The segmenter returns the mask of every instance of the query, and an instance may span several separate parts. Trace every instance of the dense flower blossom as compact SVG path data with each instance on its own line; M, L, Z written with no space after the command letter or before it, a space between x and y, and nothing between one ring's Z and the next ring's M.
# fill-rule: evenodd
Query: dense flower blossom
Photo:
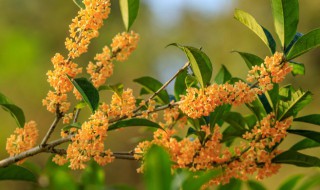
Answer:
M121 117L125 116L130 117L133 115L133 111L134 111L136 107L135 102L136 104L136 100L134 96L133 97L133 93L132 89L131 89L127 88L129 89L123 91L121 95L121 97L119 94L115 93L112 95L112 100L110 106L109 113L109 117Z
M38 130L36 127L36 123L33 121L31 121L27 123L26 122L23 128L16 128L13 135L12 133L8 139L7 138L6 149L10 156L14 156L33 147L36 143L36 141L38 137ZM22 164L23 160L17 163Z
M127 60L127 59L132 52L133 51L136 49L138 40L139 40L139 35L136 33L132 31L129 33L124 32L120 34L119 34L114 37L111 45L112 49L112 53L116 56L116 60L119 61L123 61Z

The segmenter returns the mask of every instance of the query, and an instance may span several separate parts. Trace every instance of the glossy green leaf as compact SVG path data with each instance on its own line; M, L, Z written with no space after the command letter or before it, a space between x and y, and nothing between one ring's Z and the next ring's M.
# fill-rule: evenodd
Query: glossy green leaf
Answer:
M296 185L299 181L300 180L303 178L303 175L299 174L301 175L297 175L291 176L286 180L282 183L278 189L279 190L289 190L294 189Z
M283 47L287 47L289 44L293 39L296 33L297 27L299 20L299 4L298 0L272 0L271 2L273 13L275 28L280 40Z
M222 118L223 118L224 121L228 123L233 127L240 130L247 130L245 129L246 123L246 122L242 115L240 113L236 112L228 112L224 114Z
M252 69L252 67L258 65L256 66L260 66L264 61L263 59L253 54L247 53L245 52L233 51L239 53L240 56L242 57L246 64L249 69Z
M284 152L283 152L275 157L272 161L274 163L289 164L298 166L303 167L320 167L320 159L316 157L300 153L295 151L289 150Z
M169 44L180 48L180 49L184 51L191 65L191 68L195 76L203 88L207 86L210 82L212 75L212 64L209 58L204 52L199 49L193 47L187 46L183 46L176 43L171 43L173 44Z
M236 9L234 14L234 18L236 19L253 31L267 46L272 54L273 53L274 53L276 48L276 44L272 36L269 31L264 28L260 25L259 25L253 16L246 12L238 9Z
M98 90L99 91L103 90L107 90L111 91L115 93L116 93L120 98L123 92L124 85L121 83L117 83L119 84L111 85L104 85L99 87Z
M292 67L292 71L291 71L294 76L299 75L304 75L305 73L305 68L304 64L293 62L289 62L290 66Z
M221 105L215 108L214 112L211 112L210 115L210 126L211 130L217 123L220 126L222 126L223 122L223 119L222 118L224 114L230 111L232 106L229 104L225 104Z
M320 143L320 132L313 131L307 130L294 130L290 129L286 131L289 132L289 133L298 135L303 136L318 142Z
M313 30L299 38L295 44L292 47L288 53L286 57L287 60L291 60L307 52L312 49L317 47L320 46L320 28Z
M83 100L88 104L90 109L92 113L96 111L98 109L99 103L99 93L98 91L87 78L80 78L72 79L69 77L68 77L72 83L73 85L79 92L82 96Z
M223 84L225 83L232 78L232 76L230 72L228 70L223 64L221 67L221 68L217 74L214 80L217 84Z
M146 119L142 118L130 118L132 119L121 120L113 124L108 127L108 131L114 130L122 128L130 127L145 126L149 127L162 129L161 126L156 123Z
M258 121L256 116L251 114L252 115L248 115L244 117L245 120L247 125L249 128L250 129L251 129L256 125L257 121ZM259 121L261 120L260 118Z
M280 98L279 93L279 85L277 84L273 84L273 89L272 89L266 93L267 97L269 102L271 102L271 105L275 113L276 111L277 113L278 103Z
M294 37L294 38L290 43L285 49L284 53L285 53L286 56L287 54L291 49L292 47L301 36L302 38L303 34L298 32L297 32Z
M185 84L187 88L193 87L197 87L198 82L197 78L191 75L187 75L185 79Z
M171 170L171 161L168 153L162 148L158 146L153 145L149 150L146 155L145 158L145 163L144 180L146 185L146 189L155 190L163 190L170 189L172 181Z
M13 118L14 118L16 122L19 127L24 127L25 122L25 118L23 110L11 102L6 96L1 93L0 94L0 106L6 111L10 113Z
M257 98L255 100L250 103L247 103L246 105L259 120L262 120L267 114L266 110L265 110L264 106L260 100L261 99Z
M258 98L262 104L264 109L265 109L266 113L268 114L272 112L273 110L267 97L265 94L260 94L262 95L258 95Z
M174 87L174 94L176 99L179 100L180 100L180 95L185 95L186 93L187 86L186 85L185 81L188 74L187 70L183 70L185 71L180 72L176 78L175 80Z
M291 150L295 151L311 148L319 147L320 145L320 143L309 138L306 138L302 140L293 145L290 149Z
M132 80L135 82L141 85L146 90L151 93L154 93L163 86L163 84L157 80L151 77L147 76L139 78ZM169 102L169 96L166 90L161 90L155 98L156 101L162 104L168 104Z
M299 111L304 107L311 102L312 99L311 92L307 91L308 92L303 92L300 90L298 90L294 92L291 92L290 96L291 96L289 101L280 101L279 104L278 117L276 117L280 120L282 120L288 117L292 116L296 116Z
M68 131L72 128L82 129L81 128L82 124L79 122L75 122L77 123L72 123L62 128L63 131Z
M0 180L21 180L26 181L37 182L37 178L32 172L25 168L20 166L14 165L10 165L10 166L2 168L0 168Z
M139 4L140 4L139 0L119 0L120 8L122 16L123 22L127 31L129 31L129 30L134 22L138 14L139 8Z
M232 126L228 126L222 133L223 137L221 141L222 142L226 142L233 139L238 137L241 138L245 131L244 130L240 130L235 128Z
M252 180L248 180L247 183L248 189L251 190L267 190L266 187L264 187L262 183L257 181Z
M295 118L294 121L309 123L311 124L320 125L320 114L310 114L312 115L308 115L300 117Z
M207 172L203 172L200 174L195 175L198 177L191 176L183 183L182 188L184 190L197 190L201 189L202 186L207 183L207 182L217 176L222 173L221 172L220 170L211 170Z
M217 189L218 190L241 190L242 181L238 179L233 178L229 180L231 181L230 182L224 185L219 185Z
M86 8L84 2L83 4L83 0L73 0L73 1L79 8L84 9Z
M87 105L87 104L83 99L82 101L78 102L75 107L77 109L82 109L86 107Z

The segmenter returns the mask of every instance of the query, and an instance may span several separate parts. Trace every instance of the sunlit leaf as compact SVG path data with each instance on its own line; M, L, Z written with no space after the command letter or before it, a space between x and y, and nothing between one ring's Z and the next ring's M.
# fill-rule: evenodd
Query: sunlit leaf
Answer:
M248 189L251 190L267 190L266 187L264 187L262 183L257 181L252 180L248 180L247 183Z
M88 104L90 109L92 113L96 111L99 105L99 93L98 91L87 78L80 78L72 79L69 77L68 77L72 83L73 85L79 92L82 96L83 100Z
M96 161L91 160L87 166L82 173L81 178L81 183L84 188L85 186L85 189L104 189L105 185L105 173L102 167L95 162Z
M232 76L230 72L228 70L223 64L221 67L221 68L217 74L214 80L217 84L223 84L232 78Z
M246 64L249 69L252 69L252 67L258 65L256 66L260 66L264 61L263 59L253 54L247 53L246 52L234 51L235 52L240 53L238 54L242 57Z
M198 82L197 78L191 75L187 75L185 79L185 84L187 88L193 87L197 87Z
M128 32L134 22L138 14L139 8L139 4L140 4L139 0L119 0L120 8L122 16L122 18L126 29Z
M246 12L238 9L236 9L234 14L234 18L236 19L253 31L267 46L272 54L273 53L274 53L276 48L276 44L272 36L268 30L259 25L253 16Z
M32 172L25 168L20 166L15 165L11 165L7 167L0 168L0 180L21 180L26 181L37 182L37 178Z
M147 76L139 78L132 80L135 82L143 86L144 89L151 93L154 93L158 91L163 85L162 83L155 79L151 77ZM155 100L162 104L168 104L169 102L169 96L166 90L161 90L157 95L155 98Z
M303 34L298 32L297 32L294 37L292 41L290 43L285 49L284 53L285 53L286 56L287 54L291 49L292 47L301 36L302 38Z
M142 118L130 118L132 119L121 120L113 124L112 124L108 127L108 131L114 130L122 128L133 127L141 126L145 126L149 127L162 129L160 125L156 123L146 119Z
M83 0L73 0L73 1L79 8L84 9L85 9L85 3L84 5Z
M291 60L307 52L312 49L316 48L316 47L320 46L320 28L313 30L299 38L296 42L292 47L288 53L286 58L287 60Z
M277 163L288 164L294 165L302 167L320 167L320 159L316 157L300 153L295 151L289 150L284 152L283 152L275 157L272 161L273 163Z
M302 140L293 145L290 149L291 150L295 151L311 148L319 147L320 145L320 143L309 138L306 138Z
M271 2L273 13L275 28L280 40L283 47L287 47L294 37L296 33L297 27L299 20L299 4L298 0L272 0Z
M305 73L305 68L304 64L293 62L289 62L290 66L292 67L292 71L291 71L294 76L299 75L304 75Z
M103 90L107 90L111 91L115 93L116 93L120 98L123 92L124 85L121 83L117 83L119 84L111 85L104 85L99 87L98 90L99 91Z
M294 189L294 188L299 181L300 180L303 178L303 175L299 174L301 175L297 175L291 176L286 180L282 183L278 189L279 190L287 190Z

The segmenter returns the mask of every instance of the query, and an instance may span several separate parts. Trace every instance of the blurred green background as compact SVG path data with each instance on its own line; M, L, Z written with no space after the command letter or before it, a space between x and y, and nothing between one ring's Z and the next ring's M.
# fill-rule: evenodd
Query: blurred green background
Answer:
M126 63L116 63L114 76L108 81L112 84L119 82L125 83L125 87L133 88L138 96L138 86L131 81L139 77L148 75L159 79L163 83L184 64L186 59L182 52L176 48L171 47L165 48L168 44L175 42L202 48L209 56L213 64L214 72L217 72L221 64L225 64L233 75L244 78L246 76L247 68L240 56L230 51L235 50L253 53L263 57L269 54L267 49L259 39L245 27L233 19L233 12L236 7L254 15L258 22L270 30L275 37L273 22L269 1L235 0L230 1L220 0L141 0L141 5L138 17L132 28L139 33L141 38L138 48ZM45 110L41 102L49 89L45 74L52 66L50 60L55 53L59 52L65 55L64 41L68 33L68 26L72 18L77 14L78 8L71 0L0 0L0 92L4 94L24 110L27 120L36 120L42 138L54 116ZM314 101L300 114L319 113L320 93L319 83L320 79L320 49L315 50L300 57L297 61L305 63L306 71L306 76L289 77L287 81L306 90L313 92ZM100 52L104 44L110 44L112 38L115 34L124 30L120 14L117 0L111 0L112 4L111 15L100 32L99 38L94 39L87 53L75 61L83 66L94 57L95 53ZM129 184L141 188L141 176L135 172L139 164L135 161L117 160L106 167L106 184ZM143 130L126 129L121 131L109 133L107 145L114 151L131 151L137 143L137 137L146 137ZM320 25L320 8L318 0L300 1L300 23L297 29L304 34ZM8 156L5 150L6 138L12 133L16 126L15 122L6 112L0 110L0 125L0 159ZM284 166L279 174L266 179L263 183L271 189L292 173L306 173L310 174L318 169L302 169L291 166ZM34 188L29 183L21 182L0 181L0 189L28 189ZM29 159L39 164L43 169L49 155L42 154ZM285 144L298 140L296 136L290 136ZM58 131L53 138L58 138ZM168 92L172 92L171 85ZM101 97L107 99L106 94Z

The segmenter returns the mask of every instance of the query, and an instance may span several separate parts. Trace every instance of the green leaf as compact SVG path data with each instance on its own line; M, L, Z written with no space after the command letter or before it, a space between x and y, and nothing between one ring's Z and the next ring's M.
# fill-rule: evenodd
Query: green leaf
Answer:
M280 98L279 93L279 85L277 84L273 84L273 88L269 91L266 94L269 101L269 103L270 101L272 105L271 105L275 113L276 111L277 113L278 103Z
M247 103L246 105L258 119L258 120L262 120L267 114L266 110L265 110L264 106L260 100L261 99L257 98L255 100L250 103Z
M99 103L99 93L98 91L87 78L77 78L73 79L68 76L69 80L71 81L73 85L79 92L82 96L83 100L88 104L91 111L93 113L98 109Z
M256 116L254 115L248 115L244 117L245 120L247 125L249 128L250 129L251 129L256 125L257 121L258 121ZM259 121L261 120L260 118Z
M294 37L294 38L286 48L284 52L285 54L286 56L287 54L291 49L292 47L301 36L302 38L303 34L298 32L297 32Z
M117 122L113 124L108 127L108 131L114 130L126 127L130 127L145 126L149 127L162 129L162 127L156 123L146 119L142 118L133 118L129 119L123 120Z
M247 183L248 189L251 190L267 190L266 187L264 187L262 183L257 181L252 180L248 180Z
M217 84L223 84L225 83L232 78L232 75L231 74L223 64L221 67L221 68L217 74L214 80Z
M263 59L253 54L247 53L246 52L234 51L235 52L239 53L241 57L242 57L246 64L249 69L252 69L252 67L258 65L256 66L260 66L264 61Z
M264 94L260 94L262 95L258 95L258 98L262 104L264 109L266 112L268 114L273 111L273 110L268 100L266 95Z
M223 119L222 118L225 113L229 112L232 106L229 104L225 104L221 105L215 108L214 112L211 112L210 115L210 126L211 130L217 123L220 126L222 126L223 122Z
M231 181L230 182L224 185L219 185L217 189L220 190L239 190L241 189L242 181L241 181L238 179L233 178L229 180Z
M130 186L124 185L113 185L110 187L106 189L109 190L137 190L135 188Z
M278 189L279 190L287 190L294 189L294 188L299 181L300 180L303 178L303 175L299 174L299 175L290 176L289 178L282 183Z
M185 84L187 88L193 87L197 87L198 82L197 78L191 75L187 75L185 79Z
M242 115L240 113L236 112L228 112L224 114L223 117L222 117L224 121L228 123L233 127L239 130L243 131L247 130L245 129L246 123L246 122Z
M96 161L91 160L83 172L81 178L81 183L85 188L86 189L104 189L105 187L105 174L103 168L95 162Z
M171 43L173 44L169 44L169 46L172 45L178 47L185 52L186 55L191 65L191 68L195 76L199 82L202 88L206 87L210 82L212 74L212 64L209 58L204 52L199 49L193 47L187 46L183 46L176 43Z
M273 0L271 1L272 7L274 20L275 28L280 40L283 47L287 47L294 37L296 33L297 27L299 20L299 4L298 0Z
M175 80L174 87L174 94L176 99L179 100L180 100L180 95L185 95L186 93L187 86L186 85L185 81L188 74L187 70L183 70L185 71L180 72L176 78Z
M306 138L302 140L293 145L290 149L290 150L295 151L311 148L319 147L320 145L320 143L313 140L309 138Z
M292 92L288 95L291 96L289 101L280 101L279 104L278 117L277 117L280 121L288 117L292 116L296 116L299 111L304 107L311 102L312 99L311 92L307 91L308 92L303 92L300 90L296 90L298 91Z
M310 114L312 115L308 115L300 117L294 119L294 121L302 122L318 125L320 125L320 114Z
M68 131L72 128L82 129L81 128L82 124L79 122L75 122L77 123L72 123L62 128L63 131Z
M313 189L314 190L316 186L318 189L320 185L320 179L319 181L320 175L318 174L315 175L311 177L309 177L295 190L309 190Z
M87 103L83 100L82 100L76 104L75 108L78 109L82 109L86 107L87 105Z
M83 4L83 0L73 0L73 1L79 8L84 9L86 8L84 2Z
M9 100L6 96L1 93L0 94L0 105L3 109L11 114L11 115L15 120L18 126L22 128L23 127L24 127L25 122L25 118L24 113L21 108L20 108L14 104L9 101Z
M304 75L305 73L305 68L304 64L293 62L289 62L289 63L292 68L292 73L294 76L299 75Z
M172 181L171 170L171 161L169 155L165 150L158 146L153 145L149 150L146 155L145 158L145 167L144 180L146 185L146 189L155 190L169 190L171 186Z
M317 47L320 46L320 28L313 30L299 38L295 44L293 45L288 54L286 57L287 60L291 60L307 52L312 49Z
M35 182L35 183L37 182L37 178L32 172L25 168L20 166L14 165L10 165L10 166L2 168L0 168L0 180L19 180Z
M122 16L123 22L127 31L129 31L130 28L134 22L138 14L139 8L139 4L140 4L139 0L119 0L120 8Z
M283 152L275 157L272 161L273 163L288 164L294 165L302 167L320 167L320 159L316 157L308 155L303 154L295 151L288 150L288 151Z
M269 31L264 28L260 25L259 25L253 16L246 12L238 9L236 9L234 14L234 18L236 19L253 31L267 46L272 54L275 52L276 46L275 42L272 36Z
M197 190L201 189L202 186L210 180L222 173L221 172L220 170L209 170L211 171L203 172L200 174L192 175L183 183L182 188L184 190Z
M135 82L143 86L144 89L151 93L154 93L163 86L163 84L157 80L151 77L147 76L139 78L132 80ZM162 104L168 104L169 102L169 96L166 90L161 90L155 98L156 101Z
M121 83L117 83L119 84L111 85L104 85L99 87L98 90L99 91L103 90L107 90L111 91L115 93L120 97L122 96L124 85Z
M233 126L229 126L223 131L222 135L223 137L221 141L222 142L226 142L233 139L238 137L241 138L245 131L243 130L239 130L233 127Z
M286 131L289 132L289 133L298 135L306 137L320 143L320 132L313 131L307 130L294 130L290 129Z

